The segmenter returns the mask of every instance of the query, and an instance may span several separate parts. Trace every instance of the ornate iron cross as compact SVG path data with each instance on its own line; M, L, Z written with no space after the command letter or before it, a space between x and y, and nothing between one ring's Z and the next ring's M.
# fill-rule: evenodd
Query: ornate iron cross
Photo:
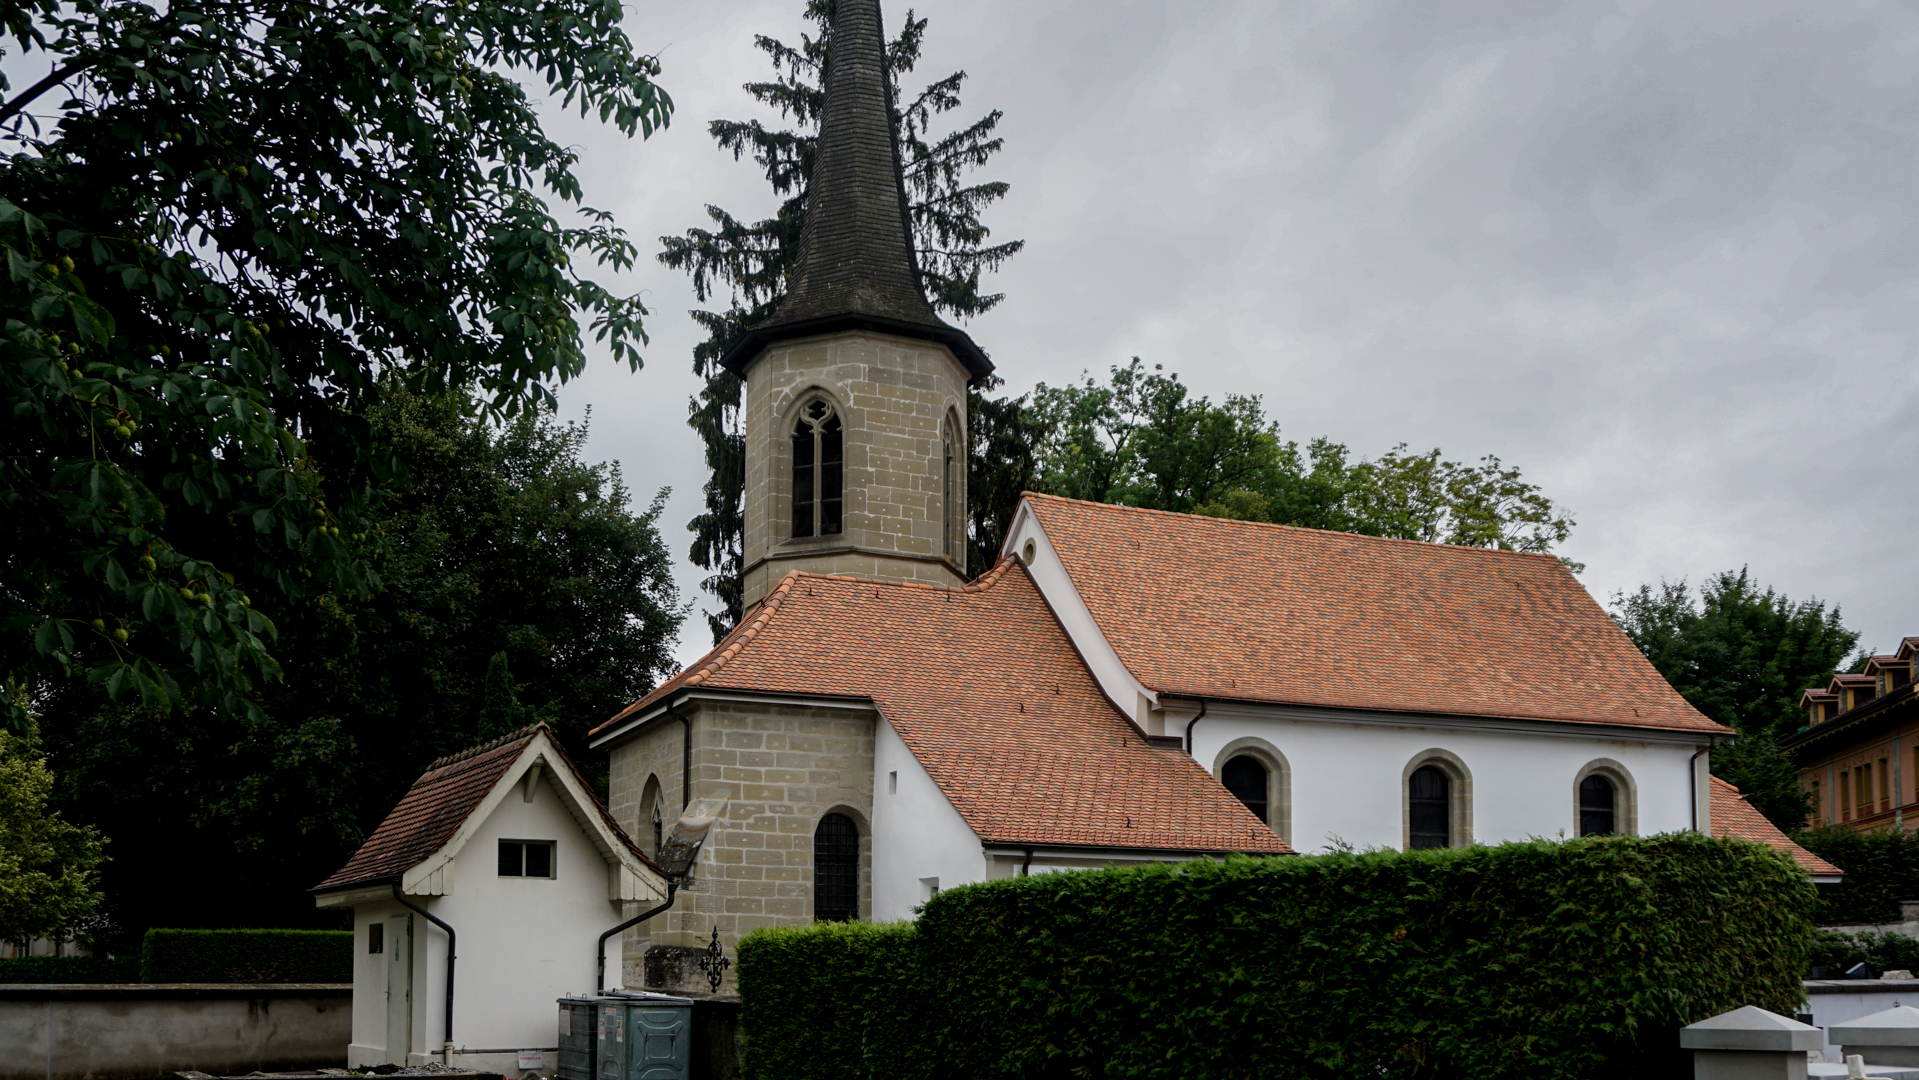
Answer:
M698 960L698 966L705 974L713 993L718 993L726 971L731 965L731 961L725 955L720 942L717 926L715 925L710 943Z

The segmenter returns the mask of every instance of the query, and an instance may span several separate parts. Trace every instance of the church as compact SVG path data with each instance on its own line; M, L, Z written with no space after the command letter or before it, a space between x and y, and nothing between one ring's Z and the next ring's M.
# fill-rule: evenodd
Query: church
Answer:
M1437 545L1027 495L995 566L966 566L966 387L993 370L985 352L929 306L918 277L896 147L877 0L840 0L800 255L783 307L739 341L722 362L745 379L745 618L710 654L594 730L592 745L610 754L612 816L649 856L689 829L704 837L671 905L624 936L625 985L689 986L689 961L716 935L727 952L753 928L839 919L903 920L939 889L1008 876L1150 862L1357 848L1419 849L1525 839L1714 829L1710 749L1733 735L1673 692L1561 562L1547 555Z

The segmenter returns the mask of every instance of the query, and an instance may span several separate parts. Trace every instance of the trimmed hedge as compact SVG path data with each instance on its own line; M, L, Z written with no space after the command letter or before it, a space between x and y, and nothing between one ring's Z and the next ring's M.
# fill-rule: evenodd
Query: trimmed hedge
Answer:
M927 903L916 926L803 928L750 934L738 947L747 1076L770 1080L876 1075L902 1080L941 1077L1585 1077L1692 1072L1676 1041L1680 1026L1747 1004L1794 1013L1812 936L1813 885L1783 854L1753 843L1684 835L1507 844L1453 851L1249 859L1032 876L946 890Z
M139 961L141 983L297 983L301 982L344 983L352 982L353 931L254 929L224 930L152 929L145 934Z
M1823 924L1878 924L1898 922L1900 900L1919 900L1919 834L1890 830L1864 832L1839 826L1828 826L1796 834L1795 841L1844 870L1845 876L1839 885L1822 889L1817 920Z
M0 984L135 983L139 981L140 968L138 957L59 956L0 958Z

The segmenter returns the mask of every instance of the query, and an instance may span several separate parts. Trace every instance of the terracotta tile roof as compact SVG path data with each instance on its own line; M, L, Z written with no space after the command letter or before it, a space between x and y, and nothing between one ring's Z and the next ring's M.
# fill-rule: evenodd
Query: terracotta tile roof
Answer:
M1151 747L1101 691L1025 569L1010 558L968 586L955 588L792 573L714 651L595 733L681 689L693 687L871 699L946 796L984 843L1286 853L1291 850L1192 759L1178 750Z
M1115 506L1030 494L1024 496L1104 634L1137 679L1157 693L1358 709L1537 719L1727 733L1673 690L1570 573L1553 556L1414 542Z
M589 793L592 789L544 725L536 725L434 761L375 830L341 869L315 887L315 891L343 888L404 873L446 844L538 734L547 733L550 746ZM596 809L619 841L648 864L652 864L595 798Z
M1839 868L1792 841L1742 797L1737 787L1715 776L1710 778L1710 787L1712 832L1716 836L1746 839L1787 852L1806 873L1823 876L1843 874Z

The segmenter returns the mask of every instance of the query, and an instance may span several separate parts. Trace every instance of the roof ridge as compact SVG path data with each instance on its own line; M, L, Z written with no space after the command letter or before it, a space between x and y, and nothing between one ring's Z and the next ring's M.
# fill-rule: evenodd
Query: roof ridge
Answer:
M476 757L520 740L529 739L538 732L544 730L551 734L551 729L543 722L536 723L486 742L437 759L430 764L422 775L428 774L445 767Z
M1023 491L1021 497L1096 508L1182 519L1198 523L1209 523L1216 527L1249 527L1353 538L1358 540L1467 553L1486 553L1504 556L1521 556L1546 559L1558 564L1558 557L1549 552L1531 552L1383 536L1333 529L1321 529L1279 523L1220 517L1072 498L1039 492Z

